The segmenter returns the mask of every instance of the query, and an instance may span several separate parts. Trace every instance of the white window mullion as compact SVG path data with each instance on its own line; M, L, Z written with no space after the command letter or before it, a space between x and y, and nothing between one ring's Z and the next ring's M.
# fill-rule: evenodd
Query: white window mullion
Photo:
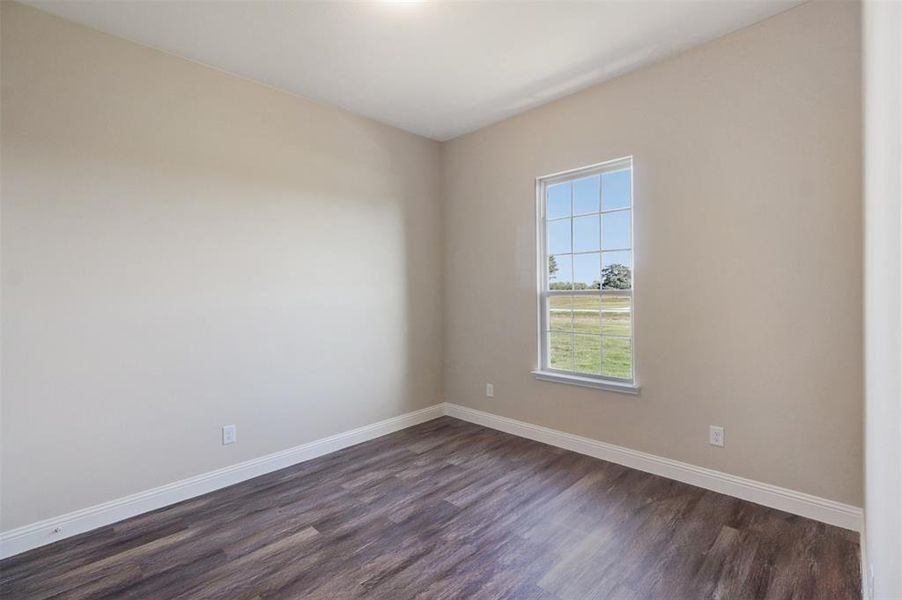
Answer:
M600 295L599 300L599 352L600 370L602 377L604 374L604 332L603 279L602 270L603 268L604 254L602 250L605 246L604 230L603 225L603 178L599 177L599 196L598 200L599 206L598 224L599 230L599 266L598 270L599 276L599 291Z

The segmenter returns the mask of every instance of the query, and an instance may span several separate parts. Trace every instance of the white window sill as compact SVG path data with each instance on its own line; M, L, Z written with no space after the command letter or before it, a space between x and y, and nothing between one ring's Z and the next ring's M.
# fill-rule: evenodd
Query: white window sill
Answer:
M560 383L623 393L633 395L638 395L640 390L639 386L633 383L622 383L614 381L598 379L576 375L537 370L532 372L536 379L542 381Z

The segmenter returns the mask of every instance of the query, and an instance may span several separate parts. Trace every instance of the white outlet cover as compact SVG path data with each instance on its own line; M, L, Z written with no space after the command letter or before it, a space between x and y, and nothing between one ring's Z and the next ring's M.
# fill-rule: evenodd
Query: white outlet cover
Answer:
M724 428L720 426L715 426L711 425L709 431L709 441L710 445L720 447L724 447Z
M494 388L493 384L487 382L486 387L486 396L489 397L494 397Z
M233 425L222 426L222 445L228 445L236 443L237 439L237 427Z

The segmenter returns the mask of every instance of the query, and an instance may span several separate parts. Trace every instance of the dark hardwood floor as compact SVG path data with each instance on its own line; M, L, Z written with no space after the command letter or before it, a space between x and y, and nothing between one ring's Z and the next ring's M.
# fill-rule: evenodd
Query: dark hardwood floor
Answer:
M4 598L136 598L157 599L383 598L662 599L824 598L829 600L860 598L857 534L669 480L445 417L434 421L5 560L0 563L0 592Z

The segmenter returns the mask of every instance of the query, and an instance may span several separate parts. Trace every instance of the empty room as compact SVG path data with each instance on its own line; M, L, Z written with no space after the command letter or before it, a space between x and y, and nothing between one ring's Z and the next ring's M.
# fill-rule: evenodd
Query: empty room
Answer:
M0 599L144 599L901 600L902 580L902 0L367 0L0 0Z

